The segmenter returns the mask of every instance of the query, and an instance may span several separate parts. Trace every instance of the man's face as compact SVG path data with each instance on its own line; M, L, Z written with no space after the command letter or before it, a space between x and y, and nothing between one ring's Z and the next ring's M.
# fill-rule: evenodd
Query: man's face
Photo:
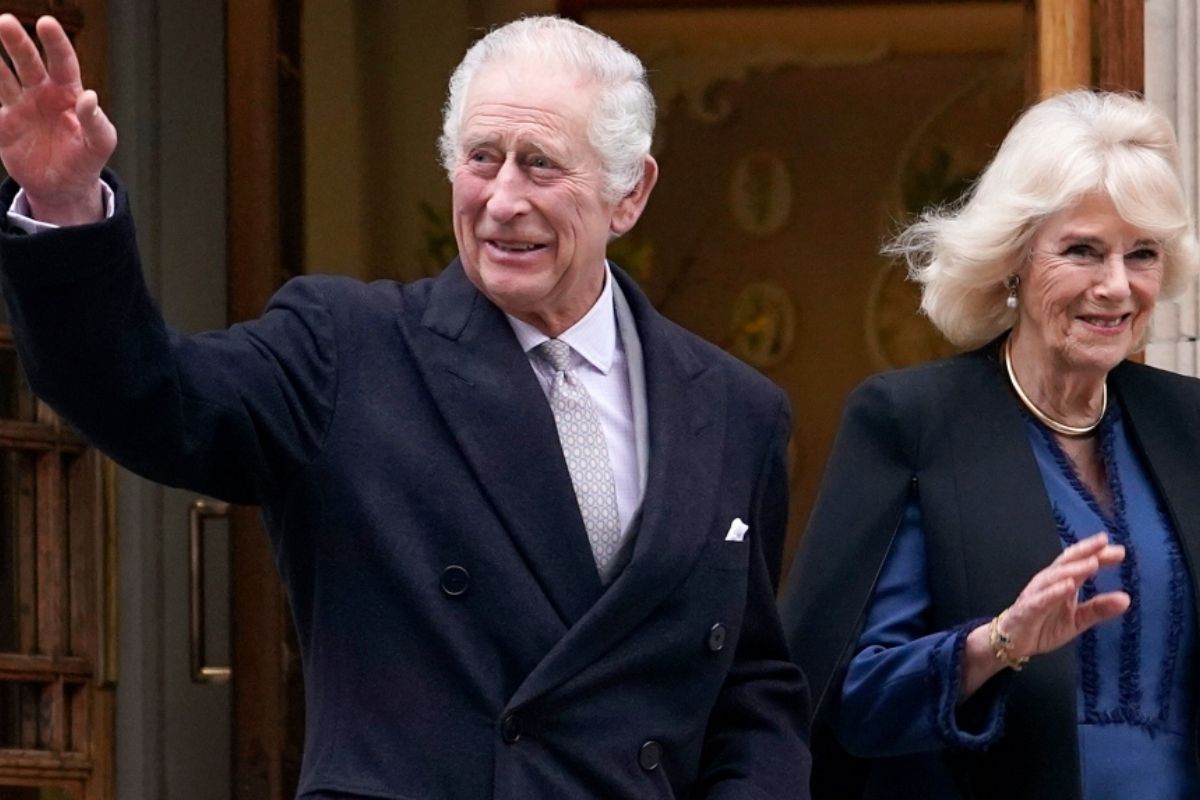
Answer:
M567 69L550 67L541 62L509 61L482 65L468 89L460 131L458 162L453 171L453 224L465 273L479 290L503 310L554 337L579 320L594 303L603 287L607 239L630 228L640 214L655 176L653 161L647 157L648 178L628 196L614 201L605 199L600 157L588 141L587 127L597 90Z

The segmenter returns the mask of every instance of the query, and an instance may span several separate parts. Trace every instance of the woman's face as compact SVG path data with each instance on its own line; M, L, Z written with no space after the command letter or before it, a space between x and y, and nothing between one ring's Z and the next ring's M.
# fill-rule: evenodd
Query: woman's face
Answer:
M1034 236L1031 256L1021 274L1016 332L1022 338L1030 337L1042 350L1054 369L1107 373L1140 344L1161 287L1164 267L1162 245L1153 235L1123 220L1106 194L1091 194L1076 205L1046 219Z

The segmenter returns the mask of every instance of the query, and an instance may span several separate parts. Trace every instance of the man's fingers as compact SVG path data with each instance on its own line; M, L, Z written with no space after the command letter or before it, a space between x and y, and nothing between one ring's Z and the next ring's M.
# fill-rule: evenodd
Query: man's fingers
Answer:
M106 161L115 149L117 138L115 128L99 106L96 93L90 89L81 93L76 103L76 113L89 149Z
M48 73L54 82L66 85L81 85L81 77L79 63L75 50L60 23L54 17L44 16L37 21L36 30L43 47Z
M5 62L0 59L0 105L10 105L16 102L20 99L21 91L21 86Z
M15 18L10 15L4 15L12 20L0 22L0 40L12 61L15 68L17 77L23 86L33 86L43 81L47 75L40 55L32 40Z
M9 105L17 101L20 97L21 87L7 62L0 58L0 104ZM13 14L9 13L0 14L0 42L7 52L8 42L22 35L22 30L19 22Z

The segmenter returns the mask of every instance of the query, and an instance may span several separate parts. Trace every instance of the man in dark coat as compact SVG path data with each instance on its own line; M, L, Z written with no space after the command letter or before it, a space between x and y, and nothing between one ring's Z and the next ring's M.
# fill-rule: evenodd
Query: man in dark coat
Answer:
M807 798L806 696L801 675L789 659L773 604L788 502L784 455L790 417L784 394L757 374L659 316L630 279L605 260L605 243L634 226L658 177L649 149L655 112L640 62L606 37L563 19L530 18L499 28L472 47L451 80L441 152L453 185L453 220L461 257L436 278L407 285L309 276L285 285L258 321L188 338L166 326L143 285L127 198L105 166L117 134L80 78L73 49L54 19L37 23L45 60L13 17L4 15L0 34L16 73L0 67L0 155L12 178L0 201L10 210L0 240L3 287L24 365L34 389L117 461L154 480L260 506L296 621L306 675L307 737L299 794L304 798L773 798Z

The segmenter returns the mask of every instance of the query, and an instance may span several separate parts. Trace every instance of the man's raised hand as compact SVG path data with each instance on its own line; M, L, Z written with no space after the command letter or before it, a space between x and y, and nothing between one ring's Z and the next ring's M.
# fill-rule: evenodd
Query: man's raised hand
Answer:
M45 61L19 21L11 14L0 15L0 40L16 71L0 62L0 160L11 177L24 189L35 219L64 226L100 221L104 215L99 174L116 147L117 131L99 107L96 93L83 88L76 53L61 25L52 17L39 18L35 28L45 54Z

